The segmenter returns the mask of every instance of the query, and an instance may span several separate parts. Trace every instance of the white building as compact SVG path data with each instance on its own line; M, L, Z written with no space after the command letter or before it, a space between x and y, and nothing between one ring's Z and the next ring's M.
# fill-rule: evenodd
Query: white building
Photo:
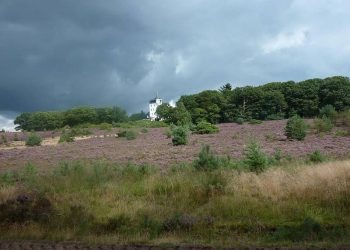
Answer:
M155 120L159 117L158 116L156 113L157 107L161 105L162 103L162 99L158 97L158 93L156 97L156 98L153 99L149 101L149 116L150 120L154 121Z

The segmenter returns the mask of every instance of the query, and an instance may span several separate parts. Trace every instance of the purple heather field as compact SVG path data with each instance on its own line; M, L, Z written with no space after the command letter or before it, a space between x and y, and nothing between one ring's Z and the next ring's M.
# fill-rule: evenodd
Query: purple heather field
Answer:
M273 154L278 148L283 154L295 157L301 157L316 150L318 150L327 155L338 156L340 157L348 155L350 151L350 137L336 136L334 131L340 128L335 128L332 133L322 135L311 133L308 134L304 141L288 140L284 134L284 128L287 121L284 120L280 121L267 121L259 125L246 124L240 125L233 123L219 124L220 131L218 134L200 135L191 135L187 146L173 146L170 139L164 135L165 128L152 128L148 129L148 133L139 133L137 139L133 140L126 140L125 138L105 137L100 136L68 143L30 147L7 148L4 146L0 146L0 171L19 168L26 165L29 162L45 167L53 166L62 161L81 160L103 160L118 163L124 163L128 162L139 163L145 163L160 167L166 167L176 163L185 162L190 162L196 158L200 149L202 144L209 144L215 153L222 155L227 155L234 159L238 159L241 157L245 147L251 138L257 140L263 147L264 151L268 154ZM49 132L41 132L40 136L47 138L59 135ZM94 130L94 135L99 135L115 133L116 131L111 132L99 131ZM13 136L13 133L8 135L9 142ZM17 138L24 139L20 132Z

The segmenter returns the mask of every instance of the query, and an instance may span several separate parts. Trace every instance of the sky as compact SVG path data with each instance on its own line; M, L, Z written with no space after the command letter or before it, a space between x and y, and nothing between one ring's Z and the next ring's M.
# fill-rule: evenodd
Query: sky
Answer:
M175 1L171 0L100 0L0 0L0 127L11 128L12 120L18 113L45 110L62 110L75 106L121 106L131 113L147 109L148 102L158 92L165 102L177 100L181 95L194 93L208 89L216 89L228 82L234 86L257 85L269 82L293 80L298 81L310 78L322 78L335 75L349 76L350 66L350 1L346 0L196 0Z

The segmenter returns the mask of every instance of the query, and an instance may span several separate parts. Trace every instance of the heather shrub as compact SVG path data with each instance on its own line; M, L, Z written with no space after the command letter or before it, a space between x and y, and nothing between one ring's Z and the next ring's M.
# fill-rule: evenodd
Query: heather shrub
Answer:
M317 150L308 155L308 160L312 162L317 163L323 162L327 159L325 155L324 155L319 151Z
M203 145L199 154L198 159L197 158L194 162L194 168L198 170L211 170L218 169L220 166L220 159L210 150L210 146L208 145Z
M333 124L330 118L325 115L320 119L321 118L317 118L314 120L313 127L316 131L316 133L329 132L332 130L333 126Z
M304 120L300 117L296 115L288 119L285 130L285 136L286 134L287 138L292 139L303 140L305 137L307 133L307 125Z
M42 142L42 138L38 135L36 133L32 132L28 137L26 140L25 145L28 146L40 146Z
M338 239L346 237L347 233L342 226L334 226L330 228L321 224L321 223L310 217L306 217L303 222L296 225L286 225L278 227L276 231L274 232L272 237L273 241L284 241L299 242L322 241L326 239Z
M250 171L258 173L263 172L268 166L269 161L267 156L263 151L261 147L261 145L254 141L251 141L245 150L244 155L244 159L243 161L245 165L248 169Z
M186 145L188 142L188 132L189 134L187 127L181 126L175 126L172 131L172 137L173 135L172 141L173 145Z
M205 121L201 121L193 128L193 132L199 134L210 134L217 133L219 132L219 128L215 125Z
M119 214L121 215L114 216L108 219L106 223L102 225L101 224L101 229L106 232L113 233L120 231L129 226L130 226L131 220L129 217L123 214Z
M126 132L125 136L127 140L133 140L137 138L137 135L134 131L130 130Z

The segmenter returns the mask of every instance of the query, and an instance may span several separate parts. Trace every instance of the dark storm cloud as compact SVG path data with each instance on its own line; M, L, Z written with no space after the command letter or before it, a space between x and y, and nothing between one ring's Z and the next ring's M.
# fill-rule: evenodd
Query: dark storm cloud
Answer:
M258 84L270 81L297 80L314 77L323 77L331 75L348 75L350 67L349 59L350 51L350 1L287 1L269 0L241 1L190 0L182 1L158 0L145 1L127 0L122 1L70 0L1 0L0 5L0 109L15 112L62 109L78 105L121 105L131 113L145 108L149 99L158 91L165 100L177 99L180 95L210 88L218 88L222 83L231 82L235 86L247 84Z

